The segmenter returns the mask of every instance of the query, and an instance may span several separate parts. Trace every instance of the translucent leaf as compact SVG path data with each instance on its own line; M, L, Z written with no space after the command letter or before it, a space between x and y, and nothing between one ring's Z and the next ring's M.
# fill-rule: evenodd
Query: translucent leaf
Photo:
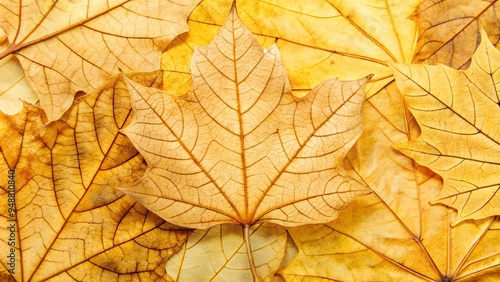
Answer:
M180 251L168 259L166 267L167 273L176 281L251 281L252 277L246 251L244 239L242 233L241 226L233 225L220 225L204 230L200 229L195 231ZM275 272L279 269L285 255L287 233L284 228L274 225L261 224L252 228L250 236L254 253L256 269L263 281L273 281Z

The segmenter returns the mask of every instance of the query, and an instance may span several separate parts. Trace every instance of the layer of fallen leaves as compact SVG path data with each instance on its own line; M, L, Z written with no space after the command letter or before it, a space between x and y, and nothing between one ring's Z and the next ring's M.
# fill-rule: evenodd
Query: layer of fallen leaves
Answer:
M185 21L194 7L198 4L200 0L191 0L178 3L166 0L150 1L143 0L93 1L31 1L11 0L0 3L0 44L0 61L13 53L20 61L31 84L37 91L41 107L45 112L49 121L57 120L71 106L76 91L90 92L100 86L110 74L117 73L119 68L125 71L153 71L159 69L159 58L166 45L176 36L188 30Z
M498 245L500 221L494 217L481 220L464 222L454 227L450 225L458 217L454 210L441 205L430 205L429 201L434 200L442 189L442 181L439 176L393 149L393 145L416 138L420 132L418 127L401 105L406 104L393 85L367 100L363 108L365 131L348 158L348 165L374 192L356 200L334 221L325 225L289 230L299 249L299 256L281 273L287 281L301 280L320 281L398 281L496 281L500 272Z
M94 281L141 280L159 281L165 279L164 263L170 254L181 246L187 238L188 231L181 230L167 223L130 198L114 189L115 186L135 181L145 172L146 164L127 138L118 131L129 122L130 103L124 82L115 76L104 86L97 91L84 97L59 120L44 126L45 117L41 110L27 104L20 113L10 116L0 113L0 170L6 173L10 170L14 171L15 183L16 213L10 213L7 209L8 177L1 177L0 197L6 202L0 208L2 222L14 225L14 230L0 228L0 238L11 238L13 233L15 245L9 245L7 240L1 239L2 259L0 266L0 280L12 278L16 281L78 280ZM149 86L161 87L161 72L133 75L134 79ZM5 250L15 249L14 275L7 271L13 267L7 263Z
M455 67L466 68L477 45L480 28L484 28L493 42L498 42L497 35L496 1L484 1L476 3L469 1L441 1L376 3L315 1L306 5L299 1L275 2L247 1L238 6L243 20L265 45L276 42L287 68L293 92L299 93L309 91L313 82L332 76L355 78L365 74L367 68L376 75L368 85L367 100L362 110L365 131L349 156L346 166L375 192L356 201L337 220L323 228L294 228L291 233L299 247L299 255L289 268L280 273L288 280L349 280L360 281L400 279L404 280L421 278L426 280L447 279L494 279L498 266L497 238L498 222L492 218L479 221L469 221L451 229L450 224L458 217L453 209L428 203L436 199L442 188L441 178L398 152L392 146L418 137L420 131L407 106L385 62L408 63L415 62L448 63ZM163 57L164 66L167 70L165 89L186 93L190 84L189 67L190 57L195 46L207 44L223 21L225 12L220 6L229 7L228 1L202 1L187 21L193 31L175 39ZM407 256L413 250L420 254L418 259ZM341 41L343 32L350 36ZM356 48L358 41L365 49ZM374 31L383 28L379 35ZM411 14L411 20L405 20Z
M280 52L290 80L291 89L296 96L303 96L319 83L333 77L352 80L375 74L368 84L362 111L364 131L343 165L353 178L369 187L373 193L357 199L341 212L335 222L287 229L298 247L298 255L278 276L290 281L371 281L375 280L472 281L497 281L500 271L498 204L498 141L498 94L496 90L498 54L483 35L482 45L471 59L479 44L479 29L484 29L490 41L498 47L499 38L498 1L445 0L441 1L246 1L238 3L241 18L264 47L275 43ZM186 244L167 263L166 272L177 281L251 279L250 266L243 256L244 243L238 226L222 225L195 232ZM162 63L165 73L164 89L175 94L187 94L191 88L191 58L195 47L208 45L222 25L231 6L231 0L203 0L187 20L191 31L174 39L163 56ZM117 255L122 250L111 243L109 249L83 249L92 254L99 253L108 260L93 264L97 277L80 277L78 273L88 273L87 262L78 264L83 268L63 266L60 273L79 280L113 279L123 277L147 280L153 277L168 279L157 260L152 260L150 271L141 272L133 267L127 268L117 262L126 257L132 260L143 251L136 249ZM254 227L250 241L264 250L255 260L258 276L272 281L273 273L287 265L294 248L283 244L284 228L259 225ZM16 131L18 136L9 135L9 147L24 148L23 155L35 155L36 150L21 146L31 138L20 122L3 126L1 132ZM186 234L169 232L170 236L181 236L164 247L163 263L171 252L175 241L181 244ZM51 277L41 268L25 274L19 281L34 277ZM38 222L23 229L43 235L39 224L43 218L38 214ZM466 71L461 72L441 66L408 66L407 63L430 64L440 63ZM139 178L140 170L135 177L125 173L122 180L105 180L117 184ZM159 102L166 99L191 103L196 100L156 96ZM63 238L46 236L36 242L62 242ZM19 191L28 199L36 198L25 188ZM45 267L51 262L42 262L43 252L36 261ZM156 226L169 226L155 216ZM116 191L109 192L121 200L127 199ZM3 278L8 277L2 254ZM0 89L10 89L22 76L16 80ZM64 183L66 174L51 182ZM70 212L67 222L74 222L75 214ZM138 209L139 205L128 198L127 202ZM62 224L61 235L71 225ZM5 19L1 27L9 34ZM0 240L6 240L8 234L2 232ZM146 215L146 210L141 206L139 214ZM32 262L22 256L23 264ZM45 167L52 162L43 158ZM52 222L52 214L44 215ZM79 226L95 226L88 222ZM49 182L53 174L44 177ZM18 212L27 215L26 208ZM97 215L93 220L105 220ZM158 247L145 253L157 252ZM43 126L33 128L42 131Z

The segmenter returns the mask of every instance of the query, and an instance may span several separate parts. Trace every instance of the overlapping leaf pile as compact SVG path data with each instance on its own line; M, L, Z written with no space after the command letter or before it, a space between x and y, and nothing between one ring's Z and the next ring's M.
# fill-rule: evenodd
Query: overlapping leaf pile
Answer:
M26 105L22 112L14 116L0 115L2 127L0 146L3 158L0 163L2 171L14 170L15 188L15 212L9 212L6 204L1 206L2 219L15 229L13 237L11 230L2 228L0 234L3 238L14 238L15 246L4 240L0 242L2 250L15 249L16 262L10 266L3 257L0 276L3 280L9 277L16 281L79 280L117 280L122 279L161 280L165 277L164 260L187 239L188 232L165 222L134 201L113 188L120 184L136 181L145 171L144 161L126 137L118 132L129 120L130 104L124 83L115 76L105 86L84 98L59 120L44 126L45 117L39 109ZM135 79L150 86L161 86L161 72L135 75ZM1 189L1 197L7 201L7 189ZM1 187L8 187L8 178L3 178Z
M19 272L11 276L6 258L2 253L0 279L18 281L58 279L92 281L99 280L252 281L495 281L500 279L500 92L498 88L500 78L499 23L497 1L273 1L237 2L242 21L231 11L232 0L202 0L187 20L191 31L174 39L163 54L164 82L162 91L158 72L115 78L89 96L82 97L63 115L65 108L49 110L49 125L39 110L27 106L18 116L0 116L2 188L0 213L7 221L8 169L16 170L16 254ZM122 8L88 10L86 18L69 16L69 29L50 24L66 4L57 1L50 7L41 5L33 24L26 20L31 7L13 10L14 1L0 5L0 26L7 34L1 48L17 55L31 80L40 66L46 80L35 87L55 101L59 92L89 91L102 83L88 75L91 82L75 83L72 79L88 72L85 66L59 69L49 55L41 61L32 60L32 47L59 43L75 49L68 39L79 30L92 30L81 38L90 42L99 20L109 22ZM126 62L106 64L107 56L92 55L98 60L88 62L101 72L108 73L118 66L127 71ZM21 87L22 75L12 75L13 81L0 83L1 94ZM122 34L117 30L101 33L110 50L117 50L108 37ZM68 75L69 83L52 81L51 71ZM8 249L9 229L0 230L2 249ZM17 16L22 19L17 29L7 23ZM275 45L263 50L244 26L245 24L263 46ZM169 223L198 228L194 233ZM145 206L139 204L121 192L126 192ZM91 58L74 51L84 61ZM152 15L145 8L140 15Z
M100 86L110 74L117 72L119 67L124 71L154 71L159 69L159 56L167 44L176 36L187 31L185 19L200 0L185 1L181 4L165 0L153 1L138 0L98 1L32 1L11 0L0 3L0 44L0 60L14 54L21 63L31 84L37 91L41 107L45 112L49 121L57 120L71 106L76 91L90 92Z
M137 181L147 169L144 161L130 142L119 130L130 122L130 100L122 78L109 76L120 67L124 70L158 70L161 50L174 37L187 29L185 20L197 2L188 0L181 5L166 1L76 1L36 1L26 2L13 0L0 3L0 60L1 70L0 89L1 99L12 100L9 96L24 97L34 93L17 67L20 61L28 80L37 92L43 111L27 104L19 114L11 116L0 113L0 172L8 174L0 179L0 216L3 226L0 230L0 246L1 252L0 281L105 281L136 280L163 281L168 280L164 267L166 259L185 242L190 231L171 225L128 197L114 189L115 186ZM134 74L131 79L151 87L162 87L162 71L152 73ZM93 92L72 103L77 90L76 98L85 92Z
M499 270L498 257L498 220L494 217L499 211L484 213L496 206L499 174L494 170L467 172L470 166L461 167L453 174L469 182L466 193L444 189L440 177L394 149L392 145L417 139L421 131L408 109L409 102L402 95L424 95L407 93L401 94L385 62L402 63L444 63L456 68L468 68L471 57L478 45L479 29L484 28L493 42L498 42L497 32L498 22L496 1L425 1L421 3L404 1L365 4L357 1L343 1L336 3L317 1L313 3L265 1L257 4L246 2L239 5L243 20L265 45L275 41L283 57L294 92L304 92L315 82L331 76L354 78L364 76L367 69L376 74L367 87L367 97L362 110L365 131L349 155L346 167L375 193L357 200L336 220L325 226L289 229L299 249L299 254L288 268L279 273L288 280L348 280L361 281L384 280L451 280L460 279L474 281L485 279L497 279ZM224 13L216 9L225 1L203 1L191 15L189 23L193 31L176 39L164 56L167 79L176 83L167 82L166 88L184 93L189 84L188 67L193 46L205 45L216 26L222 24ZM470 160L482 168L498 164L498 141L495 133L481 133L483 127L478 125L477 131L467 131L477 136L488 135L479 147L469 141L448 139L437 141L441 144L455 144L462 154L453 156L455 166L472 155L468 152L487 147L490 151L488 158ZM449 206L456 199L469 199L470 209L479 211L478 221L467 220L451 228L457 217L454 209L428 203L440 198ZM481 85L469 75L468 87L483 89L491 98L491 106L497 101L494 79L482 79ZM433 84L444 89L453 87L446 78L440 81L432 75L424 75L425 79L437 79ZM499 124L493 107L484 114L492 124ZM452 102L465 109L474 109L468 105L476 99L460 104L456 98ZM438 116L431 119L441 122L439 128L451 128ZM480 72L494 74L494 66ZM486 182L488 178L493 179L485 185L474 181ZM444 111L446 106L435 106ZM411 84L407 77L401 80ZM412 13L411 20L405 20ZM407 72L414 73L410 67Z

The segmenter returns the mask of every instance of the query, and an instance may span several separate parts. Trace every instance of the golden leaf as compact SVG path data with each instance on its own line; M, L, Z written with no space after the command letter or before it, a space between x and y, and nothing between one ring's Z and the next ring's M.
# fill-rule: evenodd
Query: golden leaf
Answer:
M240 224L248 227L258 222L270 222L285 226L328 221L336 217L338 211L357 196L367 192L363 186L346 175L342 165L343 159L362 131L360 109L364 95L364 87L371 76L355 81L343 82L333 79L319 85L299 103L291 94L285 71L275 46L263 50L248 30L244 27L233 9L215 40L207 47L198 48L193 58L193 88L190 99L176 98L160 91L130 82L129 86L134 115L133 122L124 131L148 162L148 170L139 184L121 189L167 221L186 227L205 228L224 223Z
M240 225L218 225L205 230L199 229L191 234L188 241L179 252L171 256L167 262L167 273L176 281L251 281L252 277ZM255 263L258 276L262 277L262 281L273 281L275 272L279 269L285 255L287 233L285 229L275 225L261 224L250 229L252 245L256 259Z
M445 66L407 65L393 64L396 81L404 94L410 110L422 129L422 134L415 140L397 145L396 148L442 176L444 180L444 188L434 202L446 204L458 210L457 223L467 219L480 219L500 214L500 127L500 91L496 88L500 81L500 52L489 41L483 31L481 44L472 58L470 67L463 71L455 70Z
M336 220L326 225L316 225L308 227L297 227L290 231L299 249L299 254L291 264L281 273L287 281L467 281L498 281L500 272L498 246L498 236L500 236L500 221L490 218L473 223L467 223L451 228L449 219L454 216L446 208L423 203L420 215L421 234L412 233L401 219L396 216L392 207L388 207L387 201L372 193L355 200L352 205L343 210ZM429 188L428 184L417 183L421 189ZM411 206L409 211L418 211L417 206Z
M148 162L151 168L147 173L166 172L173 176L168 180L175 184L170 191L177 193L176 188L182 189L182 195L176 194L175 204L180 213L189 213L191 207L179 205L178 200L195 200L199 204L213 204L209 208L228 205L230 198L234 206L234 213L227 218L234 223L242 223L241 217L246 221L243 231L248 255L250 225L254 219L257 223L252 228L262 224L258 221L271 221L275 218L259 217L265 210L245 206L245 190L240 188L250 183L249 179L265 184L270 181L260 170L271 171L276 170L274 166L262 165L259 169L255 168L265 162L272 164L280 162L275 154L267 158L258 158L271 152L265 146L272 147L270 140L283 136L283 132L290 132L290 124L299 126L297 132L306 132L314 125L313 120L290 114L308 107L300 104L316 105L318 94L306 95L312 87L327 78L338 76L342 79L355 79L374 72L375 76L366 86L366 95L368 99L363 106L363 116L365 127L365 132L349 154L345 164L346 172L342 171L341 175L350 174L355 180L348 181L364 183L371 188L373 194L358 198L333 222L323 225L292 228L291 233L299 246L300 254L291 266L281 273L289 280L304 280L321 281L325 280L384 281L400 280L405 281L423 280L428 281L495 281L500 279L498 230L500 230L500 222L497 217L464 222L452 228L449 224L458 218L455 210L444 205L429 205L429 201L437 197L442 187L441 177L395 150L391 145L407 141L414 142L420 134L420 130L415 120L407 110L387 63L400 62L422 62L451 64L455 68L463 68L468 66L468 61L477 44L477 30L482 27L491 32L489 38L498 43L498 22L496 1L468 1L464 0L450 1L423 1L411 17L416 23L406 18L421 1L416 0L408 1L327 1L323 0L303 1L247 1L238 3L243 21L257 37L258 41L264 46L270 46L273 42L280 49L284 62L281 62L275 46L265 50L264 55L250 48L244 50L250 53L259 53L263 59L261 66L268 63L273 69L265 71L259 68L237 72L238 68L231 69L232 60L226 60L227 64L218 64L213 67L202 67L207 73L198 72L195 61L192 68L201 75L195 76L195 90L187 97L174 97L159 91L144 88L133 83L127 84L139 102L147 97L150 105L144 105L142 116L137 117L145 123L156 122L158 126L146 127L155 131L135 131L143 134L136 143L149 142L147 150L151 152L161 151L162 155L149 155ZM169 237L167 250L159 255L157 250L163 248L146 244L142 240L130 241L133 247L126 249L124 243L118 247L114 245L94 257L107 258L106 260L89 260L94 266L90 267L89 261L81 262L79 266L68 266L60 276L53 278L63 280L108 280L112 275L114 280L153 280L170 279L163 275L165 271L160 265L174 248L170 248L176 241L177 232L165 232ZM209 43L222 24L231 4L231 0L204 0L191 15L189 23L193 31L172 41L169 49L163 57L163 67L169 70L164 77L170 80L164 87L175 94L185 94L191 91L191 75L190 68L191 56L196 46ZM243 243L240 235L236 239L236 232L240 227L233 225L220 225L204 231L196 231L197 235L206 233L207 242L200 240L197 244L185 245L185 249L173 257L166 267L179 279L185 280L184 275L193 274L188 269L190 260L179 259L183 255L198 254L198 248L209 248L210 250L199 255L211 255L216 263L221 260L217 270L221 274L229 273L234 276L234 268L241 267L239 278L250 280L249 268L254 279L268 277L276 270L275 266L263 272L264 266L257 261L263 256L256 256L256 260L241 263L221 256L221 244L237 244L237 251L231 254L240 254ZM244 110L246 100L240 99L244 103L238 103L235 93L239 86L244 84L231 84L224 78L220 79L222 73L236 81L235 75L246 71L252 77L269 75L272 87L276 87L275 81L284 81L279 100L279 111L264 111L254 114L256 109L266 109L267 104L255 98L257 107L249 107L250 110L241 114L236 109L236 118L230 114L228 108L214 107L216 103L226 103L239 106ZM33 134L23 136L25 129L20 125L12 132L12 126L4 123L0 121L0 138L8 141L2 142L2 154L6 162L15 163L25 158L24 168L29 163L36 163L24 156L36 156L37 147L29 148L22 144L38 144L29 141ZM52 137L54 132L60 132L59 136L66 134L71 137L71 130L60 126L66 123L74 127L85 126L86 116L76 123L66 121L76 114L72 112L64 116L62 122L56 121L57 126L43 127L38 124L34 129L48 130L43 139L44 144L56 144L56 139ZM97 124L115 122L108 117L115 115L115 120L125 121L129 114L129 105L118 103L113 114L108 110L107 114L87 116ZM83 156L82 163L93 163L85 159L87 155L97 156L101 146L90 145L92 138L75 138L75 148L82 148ZM163 240L153 227L148 231L144 226L144 216L136 216L120 231L128 232L129 226L140 228L148 234L155 234L153 240ZM112 144L116 139L105 137L108 133L117 138L125 138L117 132L125 123L118 122L118 126L111 129L105 129L95 134L106 144ZM308 186L310 174L304 173L298 181L289 181L285 187L289 189L283 195L290 198L296 196L288 192L298 185ZM156 258L148 260L151 267L139 274L137 270L143 261L134 256L128 256L129 253L152 254ZM224 54L203 49L197 52L199 65L207 64L209 57ZM211 183L219 183L231 196L226 198L216 196L222 190L211 190L205 195L201 193ZM0 18L0 26L10 35L16 34L17 26L5 18ZM0 4L0 13L17 13L16 0ZM14 277L7 272L7 266L0 264L0 281L15 281ZM323 146L348 150L351 143L349 138L349 146L334 147L327 143L311 142L310 149ZM365 87L366 81L343 83L336 81L330 83L341 87L347 85L357 85L361 89ZM139 170L132 174L128 173L130 180L136 180L145 168L144 163L137 162ZM229 131L212 124L213 120L225 125L235 134L232 138L220 133ZM206 175L212 177L214 181L199 180L192 172L202 172L207 169ZM116 174L101 182L119 184L126 180L118 180L123 174ZM57 182L78 182L75 178L63 176L59 169ZM277 252L266 252L274 263L282 255L281 246ZM210 212L200 213L203 223L209 225L212 218ZM224 91L204 91L207 85L227 87ZM242 148L241 144L256 143L264 139L260 146L250 149ZM288 88L288 78L281 78L283 63L287 68L291 87ZM328 156L324 158L338 166L343 159ZM123 164L129 155L116 153L111 159L121 159ZM92 169L81 171L81 182L92 174ZM262 95L267 101L276 102L276 98L263 91ZM177 136L169 135L168 143L151 139L151 135L160 139L173 133ZM246 169L242 165L251 160L256 150L256 161ZM263 117L267 117L262 125L273 124L272 130L258 125ZM307 164L314 168L324 164L323 160L318 162L314 161ZM44 213L45 221L54 222L52 213ZM149 226L156 226L164 222L155 217ZM0 90L13 86L19 87L14 83L0 84ZM165 162L165 151L168 156L177 158L176 162ZM290 147L283 147L282 151L287 152L295 148L292 143L285 143ZM229 46L226 50L232 49L227 43L214 43L210 46ZM56 1L53 4L56 10L66 5ZM263 241L253 235L254 247ZM249 84L248 89L259 89L258 83ZM256 129L249 134L245 134L249 124ZM79 163L79 161L56 164L59 168L64 165ZM92 190L94 197L100 198L100 190ZM91 207L89 211L99 215L100 209ZM108 192L123 201L119 192ZM94 244L87 244L91 248L85 252L95 252ZM195 266L202 265L204 261L192 260ZM253 39L244 42L252 46L257 45ZM304 100L295 104L298 96L306 96ZM0 199L7 199L8 195L0 191ZM0 30L0 41L8 42ZM266 198L283 196L276 192ZM205 273L212 278L214 273L211 269ZM44 239L50 242L50 238L44 230ZM206 79L209 84L199 83L199 79ZM302 210L303 215L309 215L311 210ZM98 165L90 165L94 171L99 170ZM109 202L99 208L113 207ZM494 155L498 155L498 150L489 148ZM130 148L128 141L124 141L124 148ZM52 160L41 159L47 164L52 164ZM197 158L195 162L187 155L191 154ZM291 97L289 88L293 90L296 97ZM42 263L51 269L50 261ZM96 51L94 56L105 61ZM480 81L474 82L483 84L484 77L480 76ZM128 200L123 206L132 205L132 201ZM183 265L178 268L173 266L173 262ZM213 114L218 108L227 110ZM156 178L160 182L164 183L166 178ZM80 185L75 185L76 192L81 190ZM54 160L62 162L65 158L59 157ZM25 48L43 47L37 44ZM170 126L172 130L168 130L160 124ZM0 233L5 239L10 233ZM230 121L237 121L236 125L230 126ZM87 69L74 68L83 73ZM90 110L82 108L82 115ZM296 143L300 143L301 139L295 136ZM229 42L234 33L228 33ZM269 63L275 57L277 64ZM223 99L218 99L217 94L224 95ZM136 184L140 188L148 187L142 184ZM14 120L14 118L1 117L5 120ZM283 228L267 225L276 230ZM99 182L102 178L96 177L91 182L95 180ZM25 184L22 191L29 190ZM417 38L417 23L420 33ZM123 84L117 94L122 93ZM480 115L491 115L489 111ZM271 133L260 136L260 132ZM248 203L252 204L252 198L248 198ZM260 267L249 267L253 263ZM235 149L228 153L226 148ZM217 68L222 68L227 71L218 71ZM145 200L159 200L152 197ZM67 241L74 234L68 234ZM272 241L275 237L264 238ZM145 180L153 179L146 175ZM114 197L103 196L108 200ZM142 207L141 211L145 214L146 210ZM116 71L116 67L107 73ZM250 116L255 119L248 122ZM52 23L59 24L56 19ZM51 206L43 208L47 211ZM95 276L79 276L89 274ZM39 87L45 87L42 82ZM167 111L173 108L173 113ZM140 207L136 202L134 207ZM106 236L102 242L107 242ZM192 241L198 239L192 236ZM179 239L179 245L184 241ZM41 5L40 10L46 9ZM186 218L193 219L187 214ZM1 185L9 182L5 180ZM227 229L234 229L231 233ZM89 40L93 42L92 35ZM91 197L86 195L83 199ZM2 83L4 76L2 71ZM16 77L22 79L22 75ZM212 114L214 118L208 118ZM92 98L81 98L85 100ZM102 244L100 240L97 245Z
M367 71L376 74L367 87L367 98L394 80L386 62L411 63L416 36L417 26L414 21L407 19L420 1L333 1L317 0L312 1L243 1L238 3L242 20L258 38L261 44L268 46L275 42L280 52L287 70L293 91L298 95L305 95L314 86L331 77L338 77L345 80L356 79L365 75ZM189 91L190 79L189 66L194 46L204 45L212 39L218 28L223 22L231 4L232 0L204 0L195 8L188 21L191 31L174 39L162 58L162 69L166 70L165 75L165 89L174 93L184 94Z
M494 281L500 279L500 243L498 239L500 228L500 221L494 217L451 227L450 223L457 217L454 210L441 205L430 205L429 201L437 196L443 186L440 177L428 169L419 165L393 148L393 144L415 139L420 130L411 116L404 108L404 101L395 84L391 84L365 101L362 111L365 129L361 137L348 155L348 169L372 189L373 193L358 198L342 211L337 219L325 225L297 227L289 230L299 250L299 254L291 264L281 273L287 281Z
M124 0L112 1L37 1L23 2L19 0L2 1L0 8L0 27L7 35L10 46L0 52L0 59L15 53L26 72L27 77L39 94L40 104L47 114L49 122L58 119L72 104L74 95L78 91L90 92L102 84L105 79L120 68L124 71L151 71L159 68L159 56L170 40L179 34L188 30L185 20L194 7L198 4L199 0L184 1L180 4L167 1Z
M440 63L458 69L466 68L470 64L470 59L477 47L479 34L480 29L484 29L489 33L491 41L499 43L498 27L500 8L497 1L467 0L440 1L426 0L419 5L411 17L419 25L419 34L416 48L413 63L428 63L433 64Z
M0 279L16 281L40 281L57 280L97 281L142 280L159 281L167 279L163 263L167 257L187 239L187 233L165 222L128 197L117 191L112 187L137 180L147 169L143 159L125 136L119 133L119 129L129 122L130 102L124 83L116 78L99 90L84 97L59 120L44 126L41 111L27 104L21 112L11 117L0 113L0 171L4 174L0 179L0 215L6 228L0 228L0 248L2 252L0 267ZM150 86L161 87L161 72L135 75L134 79ZM15 198L15 206L7 205Z

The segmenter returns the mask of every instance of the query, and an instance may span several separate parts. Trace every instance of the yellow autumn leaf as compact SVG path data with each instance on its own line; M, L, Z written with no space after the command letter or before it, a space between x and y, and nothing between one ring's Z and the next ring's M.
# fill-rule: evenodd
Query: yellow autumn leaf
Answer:
M405 96L409 108L421 127L423 133L415 140L397 145L396 148L442 176L444 180L444 188L433 202L446 204L458 210L458 217L455 224L467 219L480 219L500 214L500 107L500 91L496 88L500 81L500 52L489 41L483 31L481 44L472 58L470 67L466 70L455 70L445 66L409 65L392 65L398 85Z
M129 86L134 115L133 122L124 131L148 163L149 169L139 184L121 189L167 221L183 226L194 228L205 228L224 223L250 225L265 221L287 226L332 220L339 210L357 196L367 192L364 187L346 175L341 165L343 159L362 131L360 109L364 94L364 87L371 76L355 81L343 82L333 79L320 84L303 101L298 101L291 95L287 77L275 46L263 50L248 30L244 27L233 9L217 37L209 46L198 48L193 59L193 89L190 98L176 98L153 88L146 88L130 81Z
M72 104L74 95L78 91L90 92L101 85L110 74L118 72L118 67L125 71L153 71L159 68L159 60L161 53L171 39L188 30L185 21L192 9L198 4L199 0L192 0L176 3L169 1L121 0L109 2L104 0L92 1L45 1L41 0L25 2L19 0L3 1L0 7L0 29L6 33L10 46L0 52L0 60L14 53L20 61L32 86L37 90L42 108L46 112L49 122L58 119Z
M386 62L411 63L416 38L417 24L407 18L414 10L420 1L328 1L324 0L304 1L251 1L237 2L242 20L257 37L262 45L268 46L275 42L279 50L290 79L292 89L296 95L304 95L316 85L334 76L346 80L357 79L369 72L375 75L367 87L367 98L394 80ZM162 57L162 69L166 70L164 89L173 93L186 94L190 88L190 75L189 66L194 47L204 45L212 39L218 29L222 24L231 5L232 0L204 0L195 8L188 21L191 31L174 39Z
M362 110L365 129L361 137L348 155L347 169L372 189L373 193L358 198L342 211L337 219L328 224L293 228L289 230L300 252L293 262L281 273L287 281L497 281L500 277L500 241L500 222L496 217L461 224L455 227L449 225L457 217L453 209L440 205L430 205L429 201L438 195L442 187L441 178L428 169L419 165L393 148L393 144L411 140L418 136L419 129L411 115L404 107L404 101L395 84L391 84L366 100Z
M428 63L433 64L440 63L458 69L466 68L470 64L470 59L477 47L479 34L480 29L485 29L490 36L491 41L499 43L498 28L500 6L496 0L448 0L442 1L426 0L421 3L414 12L411 17L419 26L419 33L413 63Z
M5 226L0 229L0 248L2 252L0 267L0 281L22 281L109 281L136 280L167 281L164 265L166 258L182 245L189 232L170 225L112 187L137 180L144 173L146 166L143 159L125 136L119 133L119 129L129 122L130 102L124 82L115 78L97 91L84 97L59 120L44 126L43 111L27 104L21 112L12 116L0 113L0 170L3 175L0 179L0 215ZM134 79L149 86L161 87L161 72L134 75Z
M233 225L220 225L205 229L195 230L181 250L170 257L166 264L167 274L177 281L251 281L252 277L246 251L245 243L242 233L241 226ZM250 236L254 253L256 271L263 281L273 281L275 272L279 269L284 258L287 240L287 233L285 229L276 225L260 224L250 228Z
M456 217L454 210L440 205L428 205L429 200L436 198L443 185L438 176L395 150L392 145L417 138L420 133L416 122L406 108L386 62L439 62L463 68L476 47L478 26L492 32L489 37L498 43L497 1L423 1L412 17L418 24L420 33L417 38L416 24L406 18L421 1L328 1L324 0L302 1L252 1L238 2L244 23L248 25L263 46L275 44L281 52L290 77L291 88L297 96L306 94L313 86L327 78L338 76L342 79L355 79L374 72L375 76L367 85L367 100L363 106L365 132L348 156L347 172L360 182L364 182L375 193L358 199L332 224L295 228L291 231L300 249L300 254L291 267L282 272L288 280L411 281L415 280L450 281L495 281L500 279L498 231L500 227L498 219L487 219L465 222L451 229L450 224ZM173 41L163 58L163 68L168 69L166 89L176 94L185 94L191 90L190 56L197 45L208 45L222 24L231 5L230 0L204 0L190 17L191 32ZM155 270L138 273L137 258L128 254L157 254L158 248L137 239L134 249L115 248L100 255L109 259L97 263L92 267L86 262L72 268L61 280L105 280L110 277L126 280L160 280L165 277L161 266L169 255L164 253L150 264ZM265 274L250 275L248 266L253 260L219 267L221 273L241 267L243 277L261 277ZM7 133L8 146L32 155L36 149L24 149L21 133L15 137ZM235 233L219 232L212 240L242 245L241 235L234 239ZM129 114L128 107L118 103L114 111L125 120ZM109 113L94 118L97 124L113 123ZM190 246L194 250L199 247L218 249L218 244L201 242ZM82 138L75 141L89 151L100 147L87 145L90 138ZM0 11L15 12L20 10L9 8L16 0L0 4ZM0 263L0 281L15 280L5 271ZM188 98L173 99L185 104L196 103L196 95ZM163 101L165 93L160 94L151 106L158 109ZM144 217L136 216L138 223L127 225L122 231L129 230L128 226L142 226ZM14 150L3 150L7 159L15 158ZM11 126L0 127L0 136L11 131ZM7 30L11 22L0 18L0 25ZM220 225L198 233L222 230ZM62 1L54 1L54 10L60 9ZM106 183L120 183L110 175ZM187 270L184 264L179 270L181 277ZM217 180L224 181L224 172L219 172ZM103 136L109 133L106 128L96 135ZM52 213L45 213L48 222L52 220ZM160 241L164 238L152 233L156 237L151 240ZM251 235L255 254L256 238ZM0 86L6 72L1 70ZM111 136L120 136L113 127ZM8 194L0 195L7 202ZM141 161L139 174L145 166ZM225 139L220 144L233 143ZM173 231L166 236L178 236ZM66 174L56 180L64 181ZM216 251L213 257L221 258ZM181 196L189 199L192 194ZM275 251L276 258L282 254ZM6 83L8 87L18 85ZM95 57L102 55L94 52Z
M446 208L437 206L430 207L424 203L422 207L420 233L415 234L395 215L385 199L381 199L374 193L355 200L352 205L342 211L338 219L326 225L315 225L307 228L298 227L290 231L299 249L299 254L291 264L281 273L287 281L497 281L500 277L498 238L500 234L500 221L492 218L479 221L474 224L468 223L453 228L449 226L452 215ZM428 184L418 183L421 189L429 188ZM415 213L417 207L413 206L409 209Z

